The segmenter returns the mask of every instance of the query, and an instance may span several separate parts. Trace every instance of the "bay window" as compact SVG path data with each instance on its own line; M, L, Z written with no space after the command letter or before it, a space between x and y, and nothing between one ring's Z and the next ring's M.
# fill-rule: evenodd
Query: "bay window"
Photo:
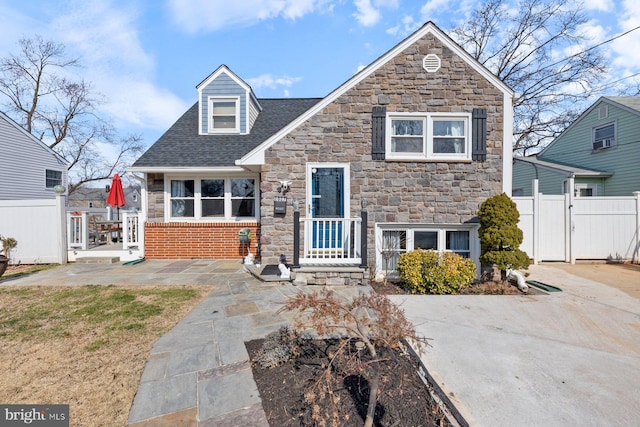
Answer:
M167 179L168 187L168 216L173 219L183 219L204 220L208 219L219 220L253 219L257 218L257 208L255 187L257 180L253 178L243 177L204 177L187 179L173 178Z

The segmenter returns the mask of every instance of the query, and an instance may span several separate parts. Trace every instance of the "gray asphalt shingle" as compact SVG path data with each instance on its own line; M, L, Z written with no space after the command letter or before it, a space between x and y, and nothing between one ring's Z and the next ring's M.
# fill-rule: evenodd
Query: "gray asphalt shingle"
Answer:
M258 116L250 133L245 135L198 135L198 106L197 102L188 110L134 163L133 167L201 167L234 166L236 161L284 127L318 102L321 98L287 98L283 99L258 99L264 110Z

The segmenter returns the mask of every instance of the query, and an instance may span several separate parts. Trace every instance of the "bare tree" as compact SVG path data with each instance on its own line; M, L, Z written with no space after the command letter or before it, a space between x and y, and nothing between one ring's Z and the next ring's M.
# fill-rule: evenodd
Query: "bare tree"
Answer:
M134 135L118 137L112 124L98 116L97 109L104 101L88 82L71 78L71 70L80 66L80 59L67 57L64 45L36 37L29 39L20 39L19 44L19 53L0 58L0 93L4 98L3 105L9 114L27 130L45 143L69 162L69 193L84 184L109 178L115 172L122 172L144 148L140 136ZM108 149L99 149L98 144Z
M470 20L453 29L452 35L472 56L495 74L514 90L518 96L514 102L514 150L523 153L540 148L549 142L567 127L585 107L585 102L597 94L598 84L606 77L607 69L604 58L597 49L588 49L582 44L590 40L581 27L588 21L579 6L570 0L520 0L516 9L504 0L487 0L473 12Z

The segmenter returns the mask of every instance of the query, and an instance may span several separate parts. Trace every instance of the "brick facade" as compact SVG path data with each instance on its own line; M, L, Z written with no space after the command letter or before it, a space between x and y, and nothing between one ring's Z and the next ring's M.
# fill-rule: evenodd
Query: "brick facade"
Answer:
M275 263L281 253L292 259L293 215L290 206L285 216L273 216L273 203L279 181L290 180L292 184L288 199L299 198L303 218L306 205L306 164L310 162L337 162L350 164L351 217L359 216L361 199L367 200L369 216L368 245L368 266L375 264L374 223L439 224L460 224L473 220L482 201L502 191L503 93L431 34L427 34L309 119L267 150L261 178L262 263ZM487 161L373 161L371 154L371 109L378 105L385 106L388 112L472 112L473 108L485 108L487 112ZM422 66L422 59L431 52L441 57L441 69L435 73L427 73Z
M243 228L249 228L253 236L259 236L260 230L260 225L254 222L223 223L179 222L162 223L158 222L147 222L145 226L145 258L150 259L231 259L236 258L240 259L248 253L242 253L242 246L239 242L238 232ZM258 237L253 237L250 245L251 253L257 256L258 246Z

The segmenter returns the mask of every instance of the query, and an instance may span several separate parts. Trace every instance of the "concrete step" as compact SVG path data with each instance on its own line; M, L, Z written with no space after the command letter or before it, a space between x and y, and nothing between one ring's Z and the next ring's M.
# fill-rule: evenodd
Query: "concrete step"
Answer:
M120 257L110 257L112 256L104 257L106 256L100 257L95 256L93 257L80 257L76 259L76 263L81 264L112 264L120 262Z

